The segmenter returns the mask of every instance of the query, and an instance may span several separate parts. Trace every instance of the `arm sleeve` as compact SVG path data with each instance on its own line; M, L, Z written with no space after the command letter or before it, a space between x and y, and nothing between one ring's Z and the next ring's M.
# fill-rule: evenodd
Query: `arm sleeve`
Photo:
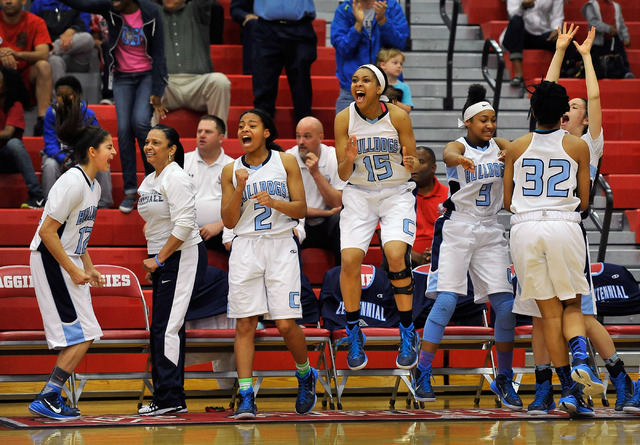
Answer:
M583 7L582 12L583 16L586 18L589 28L593 26L596 28L597 33L602 34L608 33L610 29L610 25L603 22L596 12L593 6L589 4L587 4Z
M619 17L619 21L618 34L621 39L621 40L625 41L626 40L630 40L630 34L627 26L621 14Z
M61 148L56 131L55 114L50 106L46 112L44 122L44 131L43 135L44 143L44 152L48 157L55 158L60 163L64 162L65 154L61 152Z
M409 26L401 6L396 2L393 7L389 8L386 24L380 27L382 46L388 46L404 50L409 34Z
M166 194L172 221L174 227L171 234L175 237L183 241L191 234L195 227L196 216L195 211L195 187L186 173L168 175L163 182L163 186Z
M242 25L246 17L249 13L253 13L252 1L248 0L232 0L230 6L230 14L233 20L238 23Z
M521 8L521 0L507 0L507 10L509 18L510 18L514 16L522 16L523 12L524 12Z
M155 30L151 38L153 39L152 54L153 63L152 70L153 83L152 88L152 95L162 97L168 81L168 74L165 54L163 22L159 9L157 7L154 14L155 22Z
M564 1L554 1L552 7L550 24L553 30L555 30L560 26L562 26L564 19Z
M359 45L365 43L364 31L359 33L354 27L355 21L353 17L353 12L350 5L343 6L344 2L338 9L331 24L331 42L337 53L343 58L347 58L356 53Z

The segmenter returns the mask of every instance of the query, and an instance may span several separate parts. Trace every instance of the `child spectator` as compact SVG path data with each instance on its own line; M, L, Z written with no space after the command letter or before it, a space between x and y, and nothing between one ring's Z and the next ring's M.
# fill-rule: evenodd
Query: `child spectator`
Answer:
M75 121L77 127L84 127L90 125L99 126L95 113L87 107L86 103L82 99L82 86L78 79L72 76L64 76L57 81L55 85L56 100L48 109L45 115L44 130L44 148L42 154L42 186L44 195L48 196L50 189L60 176L70 167L74 155L71 148L59 140L56 129L65 121ZM107 208L113 203L111 178L110 171L97 171L96 180L101 184L101 196L98 204L98 208Z
M403 65L405 60L405 56L403 52L396 48L383 48L378 52L376 64L386 73L389 82L389 86L399 90L403 93L395 103L399 107L409 114L413 108L412 96L409 86L398 78L402 73Z

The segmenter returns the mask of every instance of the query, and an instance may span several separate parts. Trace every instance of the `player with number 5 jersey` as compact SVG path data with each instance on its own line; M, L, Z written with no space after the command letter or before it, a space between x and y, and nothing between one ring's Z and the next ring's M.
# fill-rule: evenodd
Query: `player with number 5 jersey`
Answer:
M257 411L252 380L252 371L255 348L254 339L259 315L274 321L296 363L299 388L295 408L297 414L307 414L317 402L316 391L317 371L310 367L307 352L305 334L295 320L302 318L299 246L294 230L300 219L306 216L307 209L301 173L296 158L290 154L282 153L281 147L274 142L278 134L272 118L263 110L253 109L241 114L238 129L238 137L245 154L233 163L226 165L221 174L222 199L221 216L226 227L234 231L229 263L228 317L237 319L234 348L239 386L239 398L235 419L254 419Z

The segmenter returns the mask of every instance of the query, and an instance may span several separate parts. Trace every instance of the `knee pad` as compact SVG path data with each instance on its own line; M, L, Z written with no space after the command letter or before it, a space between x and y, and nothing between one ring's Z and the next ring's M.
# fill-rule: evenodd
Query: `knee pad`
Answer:
M495 338L496 342L510 342L514 340L514 330L516 323L516 315L512 312L514 299L512 293L500 293L496 294L488 295L492 307L495 313L495 320L494 324Z
M450 292L439 292L425 324L423 338L426 341L437 344L441 342L445 327L447 326L456 308L458 298L457 294Z
M389 269L389 265L386 259L386 256L383 256L382 268L386 273L390 281L400 280L406 278L411 277L411 282L409 285L401 287L397 287L392 282L392 286L394 294L406 294L411 295L413 294L414 282L411 266L411 247L407 245L407 251L405 254L405 269L398 272L391 272Z

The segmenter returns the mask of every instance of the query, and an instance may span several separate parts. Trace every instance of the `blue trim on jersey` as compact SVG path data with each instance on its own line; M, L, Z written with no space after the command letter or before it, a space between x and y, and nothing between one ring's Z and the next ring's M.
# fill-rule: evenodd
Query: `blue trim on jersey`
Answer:
M270 159L272 154L272 150L268 149L268 155L264 162L261 164L257 166L252 166L247 163L245 159L246 158L246 154L241 156L241 161L244 166L251 169L256 170L257 170L268 163Z
M592 183L590 189L593 187L593 182L596 176L597 172L597 168L592 165L589 165L590 171L590 177L592 181Z
M482 147L472 143L471 142L466 136L464 138L467 143L470 147L478 150L483 152L490 148L490 141L488 141L486 146L482 146Z
M448 180L455 179L459 179L457 171L457 167L446 167L446 171L447 177Z
M558 128L556 129L551 129L547 130L541 129L535 129L534 128L533 133L544 134L550 134L556 131L562 130L560 129L562 128Z
M364 120L368 123L370 124L374 124L376 123L389 113L388 109L384 103L380 102L381 107L383 111L377 118L373 119L373 120L366 117L361 113L357 105L354 106L356 113Z

